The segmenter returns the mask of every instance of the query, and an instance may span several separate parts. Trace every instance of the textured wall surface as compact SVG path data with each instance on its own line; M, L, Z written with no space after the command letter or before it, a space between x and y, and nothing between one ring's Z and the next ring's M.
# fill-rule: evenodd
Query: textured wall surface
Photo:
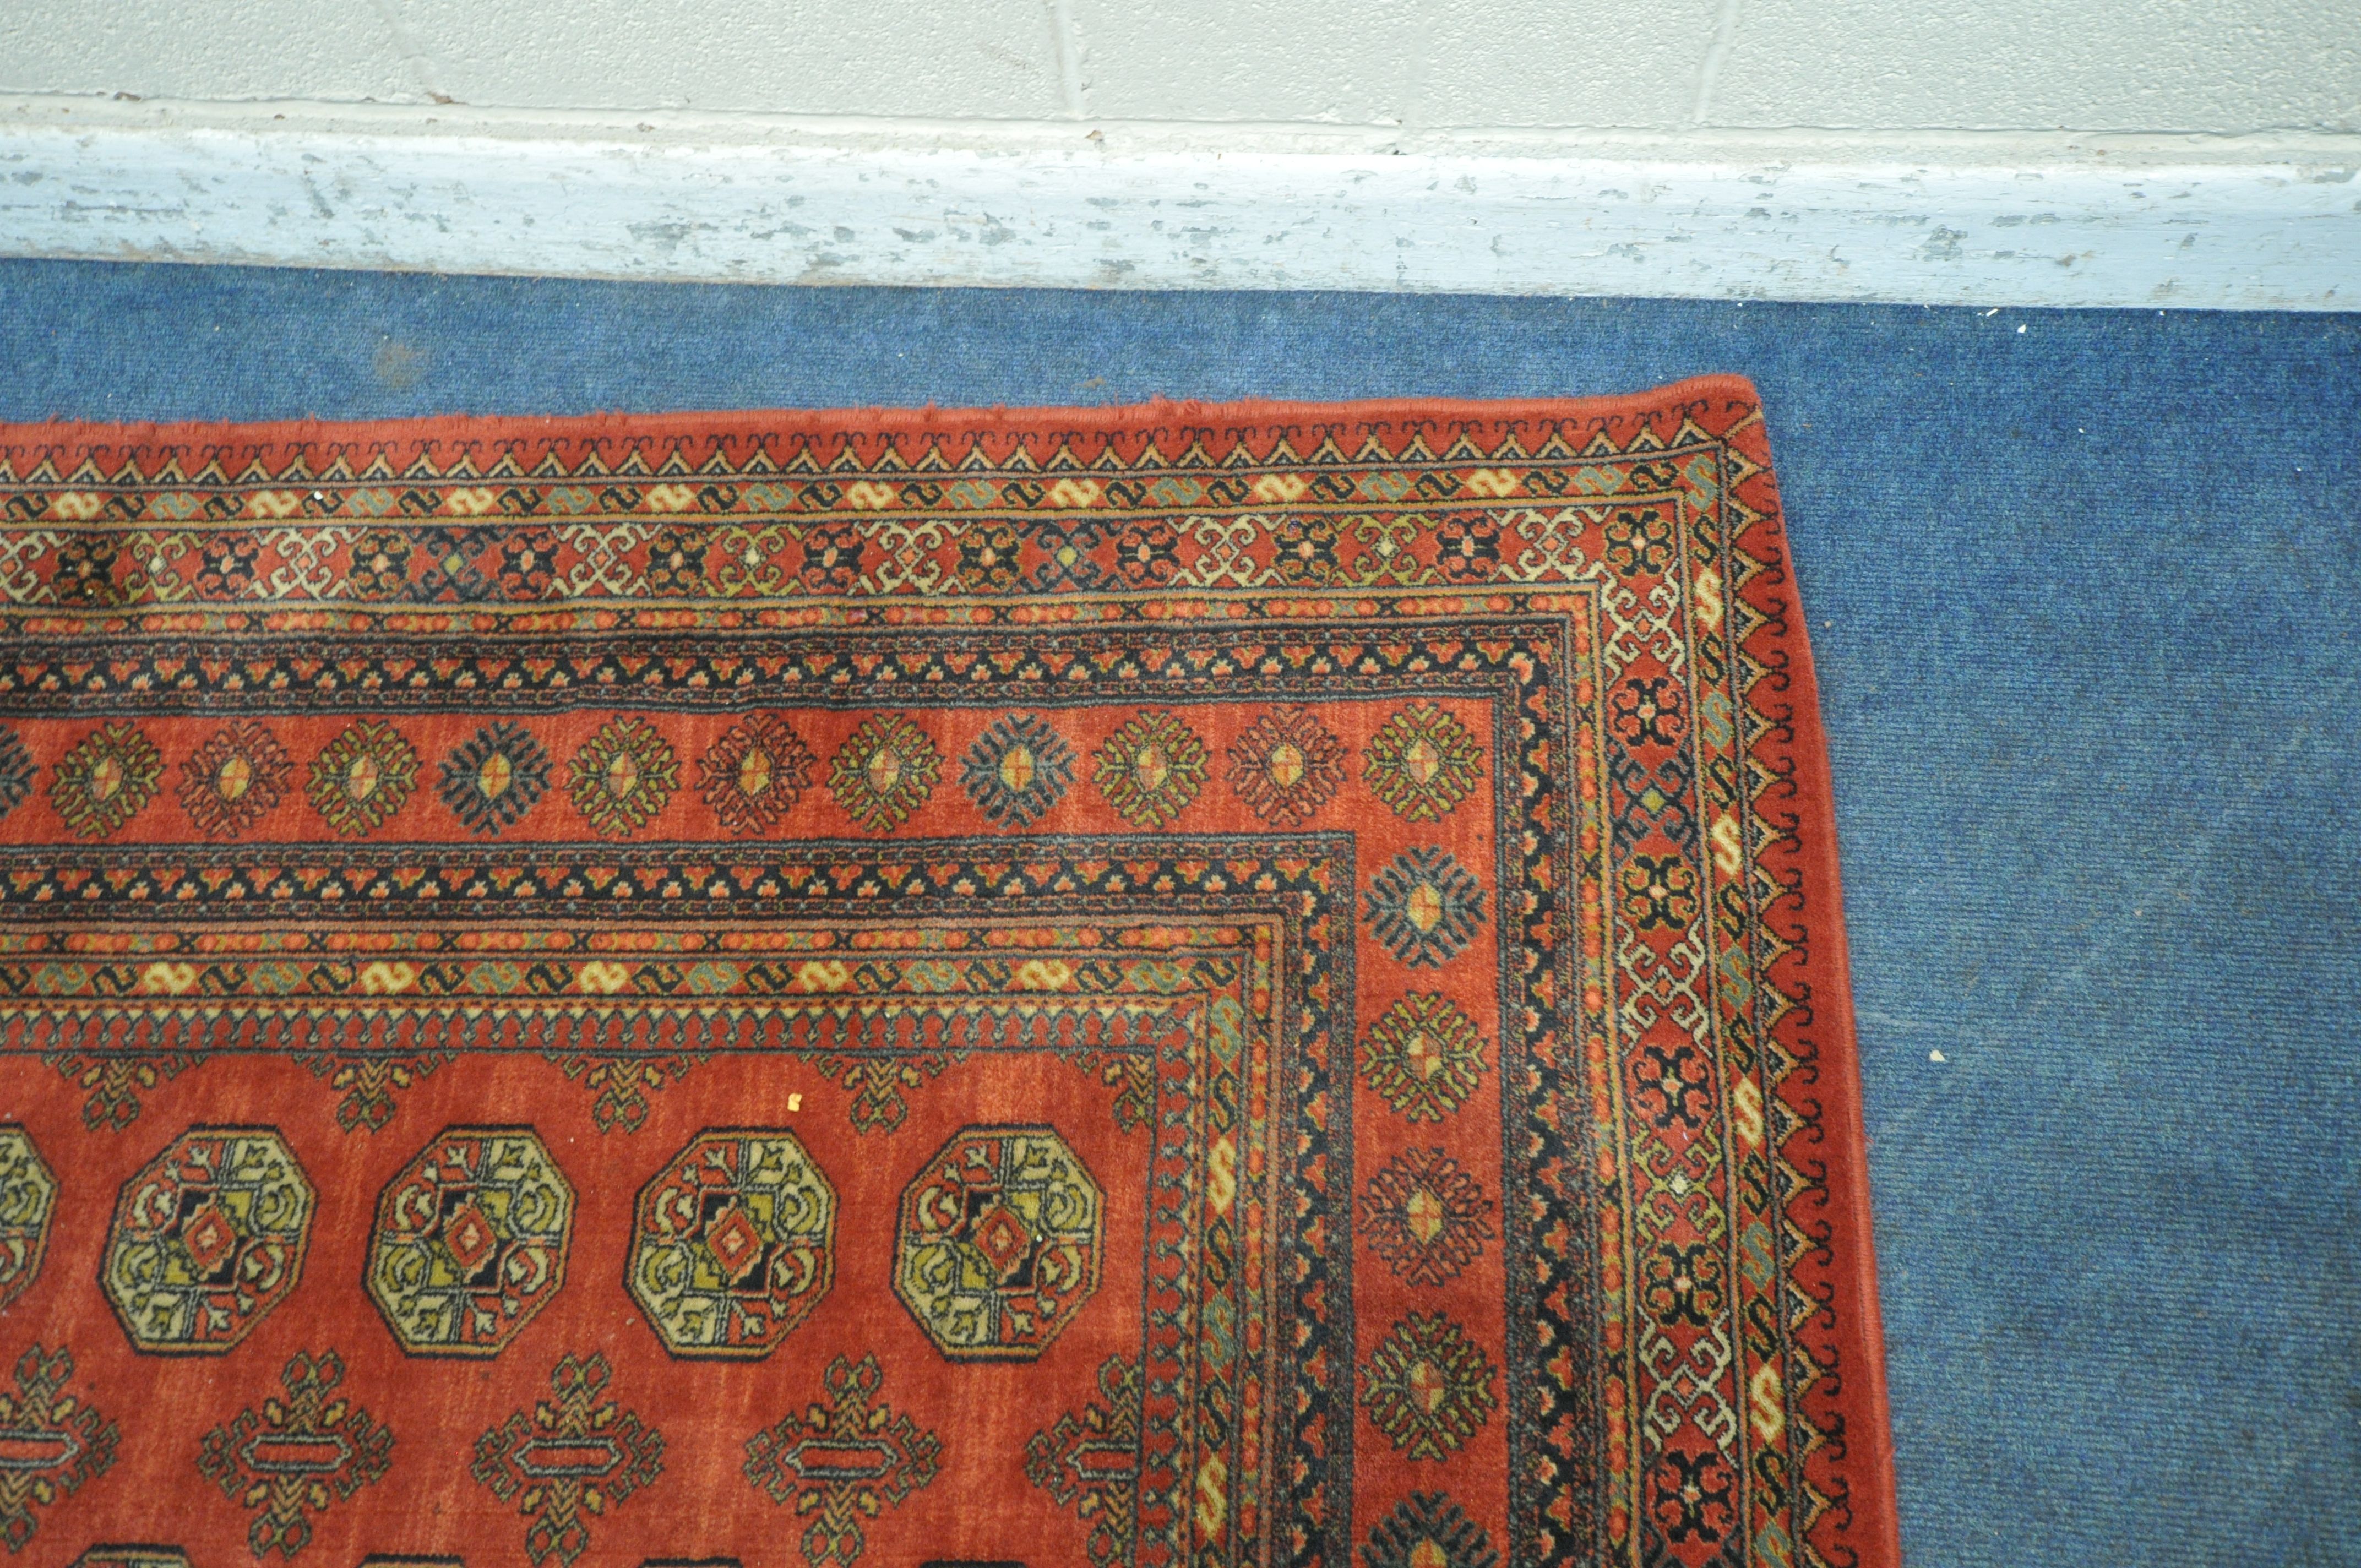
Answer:
M1053 117L1431 126L1738 127L2261 132L2361 130L2361 9L2319 0L1982 0L1928 7L1876 0L369 0L325 7L301 0L15 0L0 11L0 93L116 93L189 100L298 99L621 110L677 109L953 119Z
M772 282L1378 290L2004 304L2350 310L2361 300L2361 5L2305 0L8 0L0 5L0 255Z
M723 407L1100 402L1149 398L1530 397L1626 391L1710 369L1749 373L1763 389L1830 737L1859 1019L1906 1553L1920 1567L2349 1565L2361 1523L2361 1168L2352 1149L2361 1113L2361 317L1262 294L753 289L0 262L0 420L355 417Z

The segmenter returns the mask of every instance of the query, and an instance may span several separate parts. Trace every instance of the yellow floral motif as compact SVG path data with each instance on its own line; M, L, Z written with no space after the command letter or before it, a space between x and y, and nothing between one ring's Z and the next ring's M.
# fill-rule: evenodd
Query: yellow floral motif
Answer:
M1362 1399L1373 1424L1410 1460L1447 1461L1487 1422L1497 1400L1492 1388L1495 1370L1483 1350L1456 1324L1442 1314L1413 1312L1400 1321L1361 1370Z
M940 773L940 757L932 740L915 724L900 714L875 714L865 719L833 757L829 789L848 815L865 831L888 832L899 827L928 799Z
M1364 778L1373 793L1409 822L1435 821L1451 812L1476 789L1482 777L1483 749L1472 733L1451 714L1434 704L1417 703L1389 717L1367 749Z
M118 720L88 736L55 765L49 795L60 817L80 838L105 839L128 822L156 795L163 772L162 757L154 743L132 723Z
M576 753L572 764L570 792L574 804L598 833L619 839L645 827L662 809L679 783L678 761L673 747L643 719L629 717L609 720Z
M416 751L390 722L364 718L348 726L313 761L305 791L313 806L336 832L349 837L364 835L382 825L400 810L415 786L419 760Z
M1110 806L1127 821L1143 829L1157 829L1176 818L1195 799L1206 777L1206 749L1196 734L1171 711L1137 713L1120 727L1095 754L1094 784Z
M1486 1069L1484 1042L1475 1022L1447 998L1438 993L1412 992L1394 1003L1370 1029L1360 1046L1360 1069L1368 1088L1411 1122L1441 1121L1474 1093Z

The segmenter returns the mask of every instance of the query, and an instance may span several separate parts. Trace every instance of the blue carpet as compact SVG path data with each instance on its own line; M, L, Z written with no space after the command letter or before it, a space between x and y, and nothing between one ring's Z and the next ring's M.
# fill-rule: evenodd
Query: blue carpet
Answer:
M765 290L0 262L0 417L241 419L855 404L1071 403L1176 397L1535 396L1628 391L1699 371L1743 371L1763 389L1828 708L1857 982L1906 1547L1916 1564L2326 1564L2361 1562L2361 318L1347 296Z

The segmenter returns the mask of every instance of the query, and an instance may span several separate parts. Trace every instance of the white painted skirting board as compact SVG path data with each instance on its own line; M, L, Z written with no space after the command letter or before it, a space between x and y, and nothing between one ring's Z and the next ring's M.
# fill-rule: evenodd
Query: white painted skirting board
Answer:
M1977 137L1931 138L1904 157L1839 140L1655 144L1530 137L1521 140L1165 127L650 121L262 105L234 108L0 100L0 254L653 279L833 283L1371 290L2020 305L2361 309L2361 137L2279 144L2020 145Z

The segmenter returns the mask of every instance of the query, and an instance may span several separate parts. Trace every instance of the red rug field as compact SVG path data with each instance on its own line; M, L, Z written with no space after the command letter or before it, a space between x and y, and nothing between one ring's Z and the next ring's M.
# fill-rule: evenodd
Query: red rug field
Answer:
M1624 401L745 414L357 426L0 428L0 1544L35 1564L860 1565L1885 1568L1896 1557L1862 1152L1828 784L1808 652L1752 389L1707 378Z

